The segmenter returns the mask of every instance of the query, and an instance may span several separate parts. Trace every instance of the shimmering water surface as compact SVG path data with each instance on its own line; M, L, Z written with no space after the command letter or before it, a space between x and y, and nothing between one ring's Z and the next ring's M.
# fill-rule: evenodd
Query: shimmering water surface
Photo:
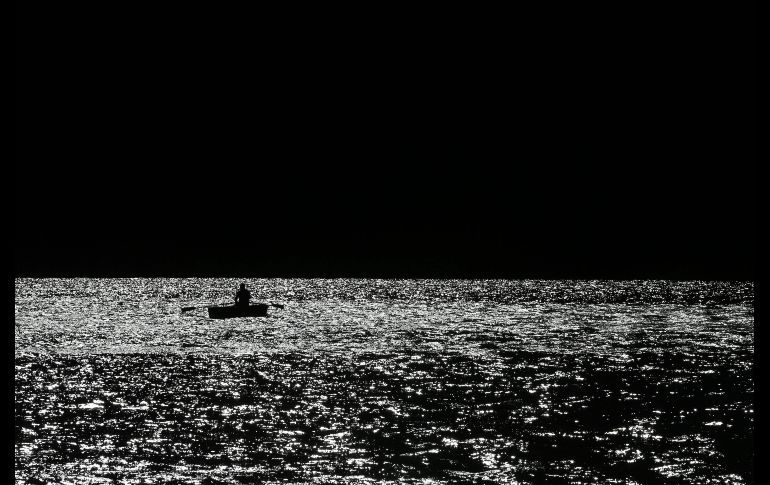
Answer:
M238 279L16 279L15 454L17 483L365 483L753 483L753 425L754 289L752 283L414 280L245 280L257 301L285 303L284 310L271 308L268 318L209 320L204 311L207 304L230 302ZM199 307L183 314L182 306Z

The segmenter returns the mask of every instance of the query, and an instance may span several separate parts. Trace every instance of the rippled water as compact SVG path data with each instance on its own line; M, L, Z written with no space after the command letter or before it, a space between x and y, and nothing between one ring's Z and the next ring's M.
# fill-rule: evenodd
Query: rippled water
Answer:
M367 482L450 483L753 483L753 285L749 283L653 282L377 280L247 280L256 300L286 304L283 310L272 308L267 318L212 320L206 318L204 305L230 301L239 279L16 279L15 459L17 483L30 479L79 483L355 483Z

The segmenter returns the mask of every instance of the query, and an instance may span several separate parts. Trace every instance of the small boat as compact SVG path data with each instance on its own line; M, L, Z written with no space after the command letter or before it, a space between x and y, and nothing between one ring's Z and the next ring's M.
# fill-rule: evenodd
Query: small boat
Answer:
M221 319L241 317L262 317L267 316L268 304L260 303L245 307L232 305L228 306L213 306L207 307L209 318L216 319Z

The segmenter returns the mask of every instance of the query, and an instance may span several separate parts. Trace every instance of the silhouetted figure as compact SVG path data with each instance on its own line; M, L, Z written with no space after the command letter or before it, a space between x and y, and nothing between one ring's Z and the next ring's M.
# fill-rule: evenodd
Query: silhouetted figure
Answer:
M240 288L236 293L235 298L235 305L238 306L248 307L250 302L251 295L249 291L245 288L245 284L241 283Z

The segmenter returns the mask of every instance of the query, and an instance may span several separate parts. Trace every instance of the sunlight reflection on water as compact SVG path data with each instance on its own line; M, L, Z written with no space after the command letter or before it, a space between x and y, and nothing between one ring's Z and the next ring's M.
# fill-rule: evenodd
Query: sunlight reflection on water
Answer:
M654 481L751 483L753 424L753 285L720 283L322 280L248 280L256 299L286 303L285 310L271 309L267 318L214 321L206 319L204 305L229 301L237 280L205 279L49 280L16 280L16 474L19 481L29 477L109 483L113 478L132 483L160 477L181 483L253 483L287 481L353 483L369 480L419 483L428 477L439 481L533 482L539 473L578 482ZM201 307L182 314L183 306Z

